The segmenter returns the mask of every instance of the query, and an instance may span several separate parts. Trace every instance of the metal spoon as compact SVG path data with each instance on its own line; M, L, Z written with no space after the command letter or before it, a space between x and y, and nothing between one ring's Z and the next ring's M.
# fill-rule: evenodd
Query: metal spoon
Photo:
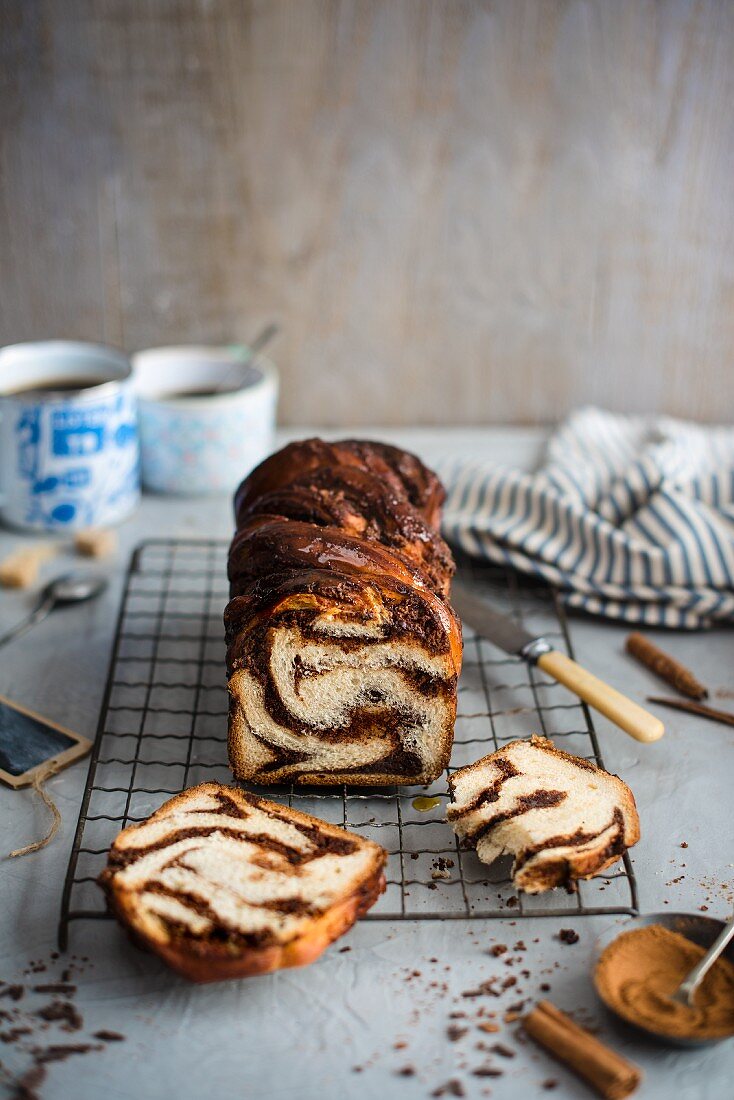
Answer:
M41 591L36 605L27 618L22 620L8 632L0 637L0 646L20 636L45 618L56 608L87 601L99 595L107 587L107 580L103 577L86 574L69 574L58 577L52 581Z
M718 959L734 936L734 917L724 926L724 927L709 949L672 995L672 999L689 1007L693 1006L694 995L697 988L713 964Z
M245 347L246 356L231 367L214 387L214 392L219 393L226 389L228 382L235 370L254 363L256 358L264 348L280 331L280 326L275 323L271 323L261 330L251 343Z

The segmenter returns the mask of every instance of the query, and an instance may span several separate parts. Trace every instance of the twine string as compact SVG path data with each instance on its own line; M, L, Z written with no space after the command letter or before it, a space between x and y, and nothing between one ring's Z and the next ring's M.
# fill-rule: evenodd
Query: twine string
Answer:
M59 770L58 763L50 761L38 770L31 785L31 789L35 792L52 814L52 821L48 830L44 837L21 848L11 851L6 858L16 858L39 851L48 845L54 838L59 828L61 821L61 816L57 806L45 788L44 783L54 776Z

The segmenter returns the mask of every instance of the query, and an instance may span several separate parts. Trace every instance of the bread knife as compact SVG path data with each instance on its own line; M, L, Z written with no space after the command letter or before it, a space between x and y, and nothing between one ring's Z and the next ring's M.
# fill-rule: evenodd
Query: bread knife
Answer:
M531 665L536 665L638 741L653 743L664 735L664 725L658 718L589 672L563 653L553 648L545 638L531 635L509 617L498 612L460 580L453 580L450 601L461 619L478 634L509 654L520 656Z

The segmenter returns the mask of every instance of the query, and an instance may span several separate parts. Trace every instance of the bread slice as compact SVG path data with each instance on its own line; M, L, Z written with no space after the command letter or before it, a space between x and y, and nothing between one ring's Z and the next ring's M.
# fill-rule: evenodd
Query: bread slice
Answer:
M123 830L116 838L100 881L113 912L139 942L151 949L175 970L196 983L243 977L311 963L377 901L385 886L386 852L378 845L311 816L232 787L209 782L190 789L168 801L146 821Z
M639 841L640 832L638 815L631 790L618 778L584 759L559 750L545 737L534 736L527 740L515 740L501 749L450 775L449 784L454 803L448 807L448 820L465 846L475 848L480 859L489 864L504 853L514 855L512 876L515 887L533 895L595 874L617 861L627 848Z

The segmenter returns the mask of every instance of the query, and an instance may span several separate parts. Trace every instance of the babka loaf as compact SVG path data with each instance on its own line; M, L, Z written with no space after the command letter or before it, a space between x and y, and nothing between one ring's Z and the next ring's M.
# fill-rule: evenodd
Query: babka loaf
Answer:
M331 444L317 439L291 444L259 465L240 486L235 497L237 528L229 553L230 602L225 613L230 700L229 757L235 777L265 783L386 785L394 783L425 784L436 778L447 765L452 743L461 655L460 624L446 600L454 567L451 555L437 528L444 491L437 479L415 456L382 444L351 440Z
M577 879L590 877L617 861L624 851L640 839L639 820L632 792L620 779L584 759L559 750L546 738L534 736L527 740L516 740L471 765L455 771L448 781L453 800L446 815L465 847L475 847L480 860L490 863L503 854L514 855L512 876L515 887L529 893L539 893Z
M210 783L194 787L171 799L143 823L125 829L116 838L100 881L112 910L136 940L151 949L176 971L197 982L243 977L310 963L374 904L385 887L383 870L387 855L379 845L300 812L231 787Z

